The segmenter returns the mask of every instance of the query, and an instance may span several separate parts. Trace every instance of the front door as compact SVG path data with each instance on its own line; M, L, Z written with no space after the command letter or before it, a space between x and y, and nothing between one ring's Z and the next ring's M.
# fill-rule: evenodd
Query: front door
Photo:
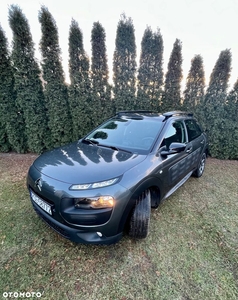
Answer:
M157 172L157 176L159 177L160 181L162 181L164 194L166 194L188 174L188 168L186 163L186 159L189 153L186 146L186 150L179 153L173 154L166 157L162 157L162 163L159 168ZM175 142L182 143L186 143L187 140L185 127L183 121L174 121L169 127L166 131L162 142L160 146L160 149L166 148L168 150L171 143Z

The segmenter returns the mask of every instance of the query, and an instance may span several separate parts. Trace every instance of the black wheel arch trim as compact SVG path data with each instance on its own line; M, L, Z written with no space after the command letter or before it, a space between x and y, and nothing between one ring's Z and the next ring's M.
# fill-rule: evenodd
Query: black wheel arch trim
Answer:
M160 199L159 202L160 202L162 198L161 195L161 184L159 178L155 177L151 177L144 180L135 187L132 191L132 195L125 208L123 212L122 217L120 221L118 229L119 231L117 232L123 231L129 216L130 216L132 210L135 205L136 201L136 200L142 193L144 191L151 188L155 187L157 188L160 195Z

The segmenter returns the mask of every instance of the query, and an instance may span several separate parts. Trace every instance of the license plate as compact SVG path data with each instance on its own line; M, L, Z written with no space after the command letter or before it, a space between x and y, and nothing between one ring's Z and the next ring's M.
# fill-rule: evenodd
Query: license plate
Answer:
M32 191L30 190L31 199L39 206L45 211L49 214L52 215L51 206L48 204L38 196Z

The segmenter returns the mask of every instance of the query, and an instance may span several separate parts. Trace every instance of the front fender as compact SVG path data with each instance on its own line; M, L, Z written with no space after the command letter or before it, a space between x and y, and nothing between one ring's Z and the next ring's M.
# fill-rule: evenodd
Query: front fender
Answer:
M155 177L149 177L151 178L147 178L134 187L131 191L131 196L124 210L119 226L119 231L123 230L130 215L132 210L134 207L137 199L142 193L144 191L148 189L152 189L152 205L153 207L157 207L161 199L161 183L159 179ZM158 198L158 202L153 204L153 196ZM155 192L154 196L153 192Z

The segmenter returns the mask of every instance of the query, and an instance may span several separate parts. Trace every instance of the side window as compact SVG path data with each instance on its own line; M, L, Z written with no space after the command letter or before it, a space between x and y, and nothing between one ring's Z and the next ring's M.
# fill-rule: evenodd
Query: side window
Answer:
M200 136L202 132L199 126L196 122L195 120L185 120L185 124L187 129L188 136L188 140L191 141L195 139L199 136Z
M163 140L161 144L161 147L166 146L167 149L169 149L170 144L174 142L184 143L186 142L185 133L185 129L183 123L179 121L177 121L170 125L170 126L167 131Z

